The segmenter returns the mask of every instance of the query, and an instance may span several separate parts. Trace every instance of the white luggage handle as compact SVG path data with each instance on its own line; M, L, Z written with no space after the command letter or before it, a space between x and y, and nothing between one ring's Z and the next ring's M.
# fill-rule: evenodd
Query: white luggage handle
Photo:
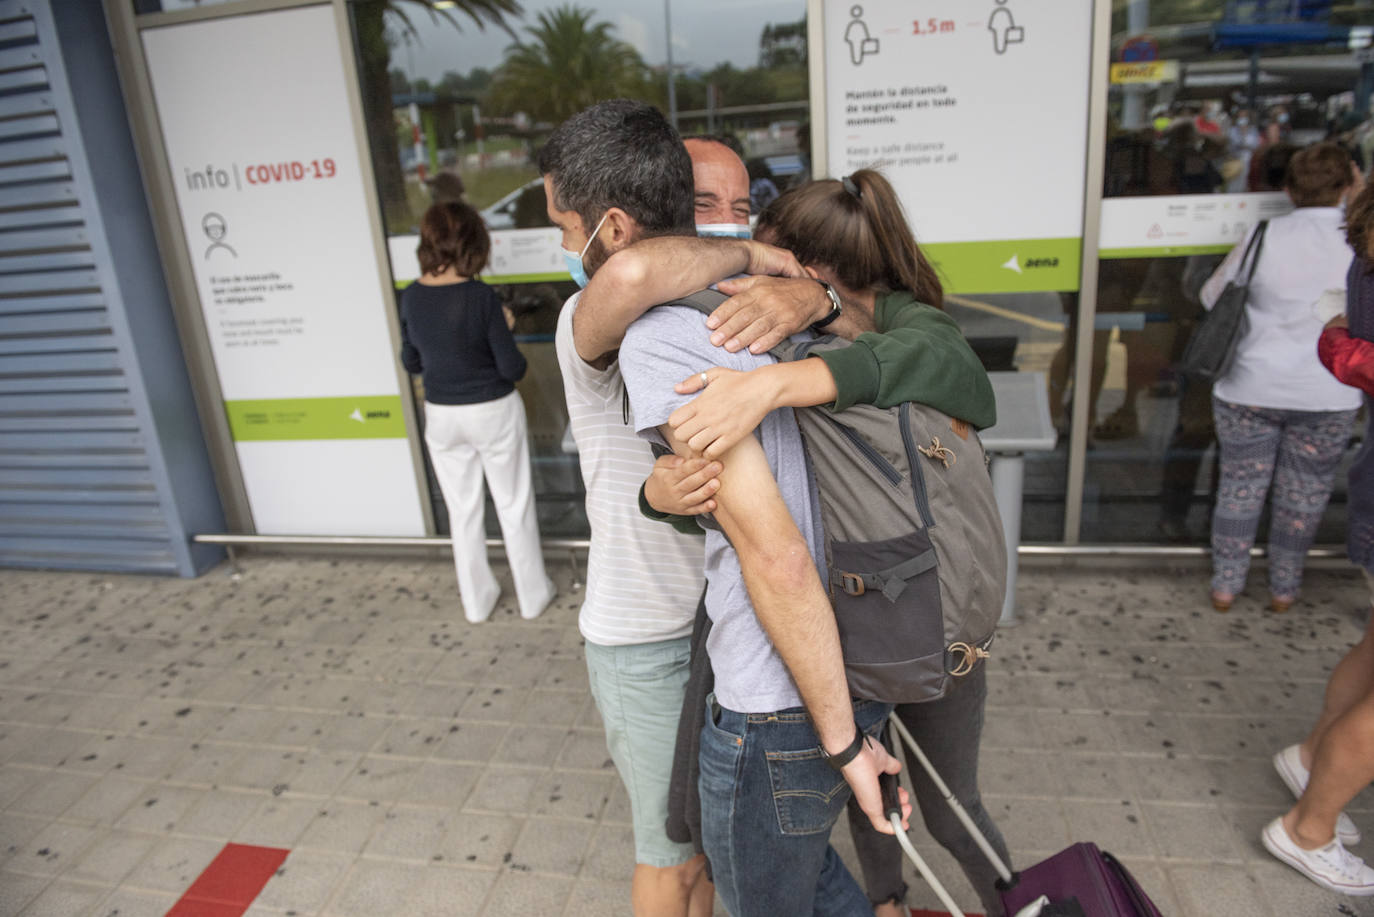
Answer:
M1004 884L1009 885L1014 881L1012 873L942 779L894 711L889 718L890 724L903 743L910 749L932 780L936 788L996 871ZM900 808L893 804L886 813L893 827L896 838L923 878L930 886L952 917L965 917L942 884L934 875L902 829ZM1016 917L1032 917L1044 905L1040 902L1034 902L1021 910ZM892 776L894 787L892 794L895 803L895 775Z

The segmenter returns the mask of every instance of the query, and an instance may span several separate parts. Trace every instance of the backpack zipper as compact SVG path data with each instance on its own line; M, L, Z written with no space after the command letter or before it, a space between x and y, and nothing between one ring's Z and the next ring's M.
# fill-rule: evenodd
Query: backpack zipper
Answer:
M879 453L855 431L817 408L817 413L824 417L839 430L862 455L894 486L900 486L901 474Z
M910 425L909 412L904 405L899 412L899 425L912 472L913 488L917 510L927 528L931 528L935 524L929 508L927 490L922 466Z

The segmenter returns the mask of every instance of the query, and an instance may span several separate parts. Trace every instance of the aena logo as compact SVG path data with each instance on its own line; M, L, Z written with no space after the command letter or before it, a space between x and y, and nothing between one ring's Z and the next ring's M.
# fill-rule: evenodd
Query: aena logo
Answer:
M1040 268L1051 268L1059 266L1059 259L1055 257L1028 258L1023 263L1019 261L1018 255L1014 255L1000 266L1019 274L1027 269Z
M361 409L355 409L349 416L349 418L360 423L364 423L369 420L385 420L390 418L391 412L385 409L371 410L364 413Z

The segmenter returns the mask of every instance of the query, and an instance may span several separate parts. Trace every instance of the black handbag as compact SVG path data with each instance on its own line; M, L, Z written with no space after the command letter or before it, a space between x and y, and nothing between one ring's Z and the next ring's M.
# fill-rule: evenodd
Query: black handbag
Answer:
M1228 283L1213 306L1196 327L1189 339L1179 363L1179 369L1187 375L1208 382L1215 381L1226 373L1233 359L1236 347L1245 330L1246 303L1249 285L1259 258L1268 220L1259 223L1244 252L1236 278Z

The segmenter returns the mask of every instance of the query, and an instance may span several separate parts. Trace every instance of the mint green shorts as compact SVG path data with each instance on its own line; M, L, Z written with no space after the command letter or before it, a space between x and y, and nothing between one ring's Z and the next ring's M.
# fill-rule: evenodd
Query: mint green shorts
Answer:
M683 638L640 645L604 646L587 641L585 647L591 692L603 720L609 752L627 790L632 813L636 863L660 868L681 865L694 855L693 845L669 841L664 828L668 812L668 792L679 720L689 670L690 638Z

